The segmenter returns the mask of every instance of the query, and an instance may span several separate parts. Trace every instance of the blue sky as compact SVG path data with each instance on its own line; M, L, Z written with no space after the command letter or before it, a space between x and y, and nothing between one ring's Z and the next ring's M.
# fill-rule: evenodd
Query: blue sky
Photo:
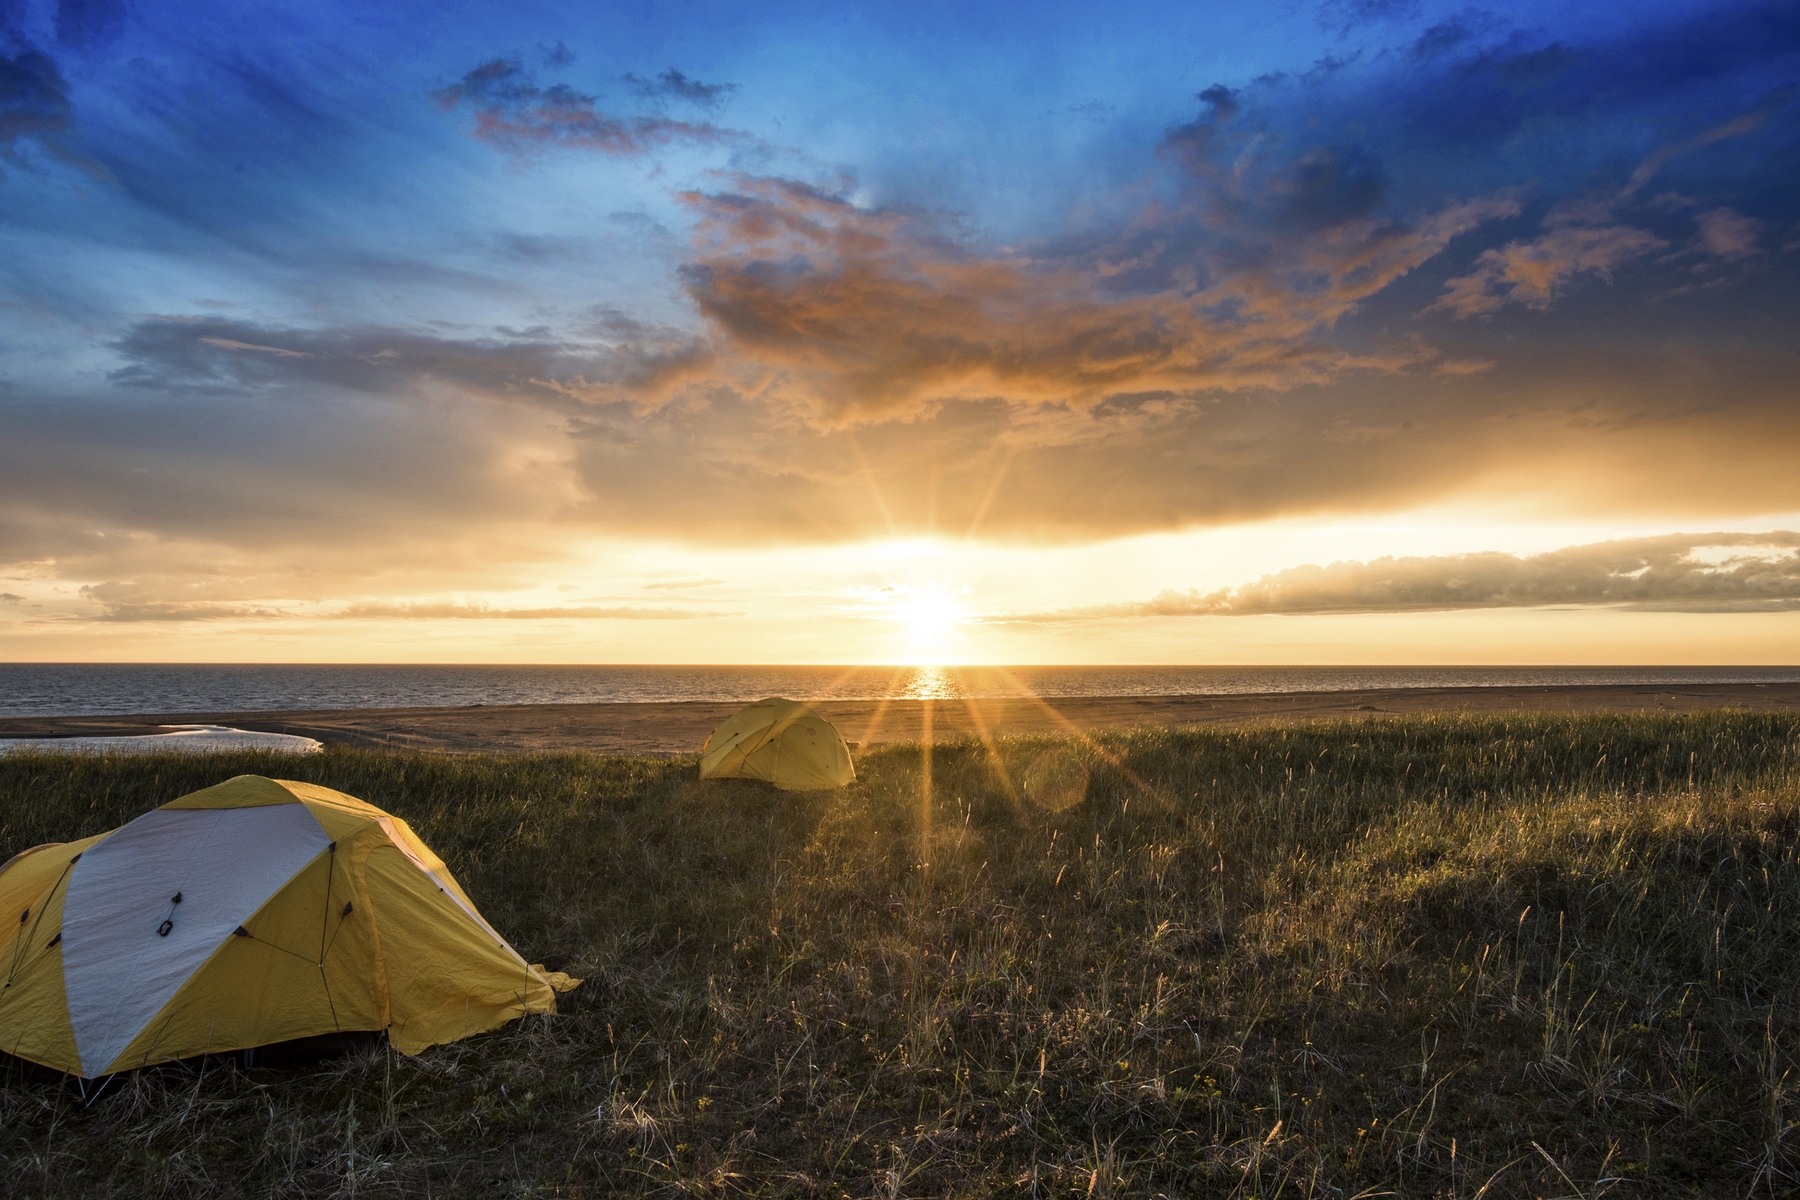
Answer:
M969 600L970 623L1091 611L1121 622L1152 593L1237 585L1318 559L1313 530L1363 524L1345 553L1425 557L1456 576L1460 554L1542 552L1623 537L1768 532L1800 510L1795 264L1800 263L1800 7L1794 4L1494 5L1367 0L1287 5L819 6L219 5L0 1L0 576L0 619L32 656L112 644L118 653L257 654L258 638L379 610L373 654L416 613L528 611L557 622L554 587L614 596L570 627L657 658L667 623L601 615L660 569L713 578L708 556L760 546L822 556L875 541L946 536L1008 552L1036 546L1039 603ZM1166 536L1191 540L1094 592L1079 556ZM1206 538L1268 526L1263 558L1209 560ZM868 582L819 566L806 587L825 613ZM700 613L755 614L767 580L738 563L740 594ZM1790 585L1757 575L1760 601L1788 606ZM1407 534L1448 511L1457 534Z

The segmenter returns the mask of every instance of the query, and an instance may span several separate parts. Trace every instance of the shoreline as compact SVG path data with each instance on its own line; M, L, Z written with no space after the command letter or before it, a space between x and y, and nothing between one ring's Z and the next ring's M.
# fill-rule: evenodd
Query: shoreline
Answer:
M1761 711L1800 711L1800 683L1503 686L1211 695L824 701L811 704L860 749L893 742L950 741L973 737L1097 732L1145 726L1194 727L1437 714L1697 712L1733 708ZM365 709L344 709L0 718L0 739L146 735L170 725L220 725L249 731L301 735L332 745L384 746L456 753L575 750L609 753L696 754L713 728L742 706L733 702L673 701Z

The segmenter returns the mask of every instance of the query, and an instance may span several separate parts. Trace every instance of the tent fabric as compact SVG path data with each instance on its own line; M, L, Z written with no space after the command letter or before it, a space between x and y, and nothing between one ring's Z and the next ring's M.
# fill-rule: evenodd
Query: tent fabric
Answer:
M767 781L784 790L799 791L844 787L856 778L848 747L835 727L805 704L777 697L750 704L720 725L707 740L701 756L700 778L746 778Z
M168 803L105 835L32 848L0 867L0 1050L88 1079L157 1062L341 1031L386 1031L392 1046L406 1054L498 1027L523 1014L555 1011L555 996L580 982L526 962L480 915L445 866L403 821L348 795L310 784L243 776Z

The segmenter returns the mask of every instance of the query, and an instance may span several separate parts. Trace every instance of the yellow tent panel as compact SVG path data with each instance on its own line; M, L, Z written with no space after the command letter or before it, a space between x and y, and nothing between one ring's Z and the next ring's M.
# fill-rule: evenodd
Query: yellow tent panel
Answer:
M735 777L763 780L784 790L799 791L843 787L856 778L847 745L834 726L804 704L781 698L768 698L745 707L718 727L707 740L701 756L700 775L702 779Z
M173 801L107 834L79 842L37 847L0 867L0 917L0 1050L88 1079L151 1063L341 1031L384 1031L403 1054L497 1027L525 1013L555 1011L555 994L580 982L528 963L481 917L445 866L403 822L353 797L314 785L244 776Z

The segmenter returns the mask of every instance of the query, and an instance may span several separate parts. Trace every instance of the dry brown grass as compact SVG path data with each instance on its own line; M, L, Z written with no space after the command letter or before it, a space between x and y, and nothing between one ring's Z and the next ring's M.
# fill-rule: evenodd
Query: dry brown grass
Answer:
M485 913L532 958L588 978L559 1014L406 1060L378 1047L312 1067L281 1071L189 1063L119 1077L89 1106L64 1082L11 1064L0 1092L5 1189L20 1196L1182 1195L1737 1196L1794 1192L1796 998L1800 975L1800 720L1742 713L1663 718L1432 719L939 747L926 767L917 746L873 752L850 790L795 797L740 783L699 785L690 763L572 755L449 757L357 751L309 758L0 759L0 852L106 829L174 796L244 770L317 780L404 814L450 863Z

